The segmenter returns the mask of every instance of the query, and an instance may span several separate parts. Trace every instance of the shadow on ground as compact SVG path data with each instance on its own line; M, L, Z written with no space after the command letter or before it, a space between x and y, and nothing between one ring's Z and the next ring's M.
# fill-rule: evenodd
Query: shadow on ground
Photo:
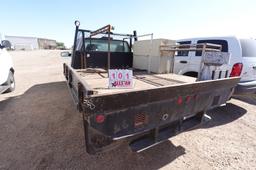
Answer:
M94 155L88 155L85 150L84 135L83 131L82 118L81 114L77 112L67 88L65 82L57 82L53 83L43 84L33 86L22 95L10 98L0 102L0 161L0 169L148 169L158 169L168 164L185 153L185 149L181 146L175 146L169 140L161 144L139 153L135 153L131 152L127 145L123 145L116 149L105 153Z
M207 113L211 118L212 119L208 122L202 125L202 128L211 128L213 127L222 125L230 123L236 120L241 117L248 112L247 111L247 110L237 105L235 105L231 103L228 103L224 106L222 106L209 111Z

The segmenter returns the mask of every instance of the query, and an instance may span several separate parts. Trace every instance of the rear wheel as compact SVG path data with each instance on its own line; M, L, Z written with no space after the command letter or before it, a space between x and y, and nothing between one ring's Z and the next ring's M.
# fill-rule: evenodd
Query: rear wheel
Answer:
M11 71L10 70L7 82L7 85L10 87L4 92L8 92L6 93L11 92L15 90L15 82L14 73Z

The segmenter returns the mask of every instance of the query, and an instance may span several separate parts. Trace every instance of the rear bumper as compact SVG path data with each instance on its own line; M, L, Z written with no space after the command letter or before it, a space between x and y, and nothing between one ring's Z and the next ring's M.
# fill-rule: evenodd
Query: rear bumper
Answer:
M171 137L183 132L188 131L194 129L198 127L203 123L211 119L205 112L200 112L195 115L191 117L187 118L182 118L179 120L173 121L151 129L147 129L143 131L132 136L127 136L124 138L115 139L100 132L95 129L91 128L86 121L84 121L85 129L85 133L86 149L89 154L94 154L98 152L102 152L113 149L120 145L124 141L129 144L130 148L135 152L139 152L151 147L168 139Z
M172 123L146 132L140 135L136 136L131 140L129 145L132 150L132 151L139 152L144 150L155 145L164 141L171 137L183 132L188 131L194 129L198 127L203 123L208 121L211 119L208 115L200 113L196 115L185 120L181 121L172 122Z
M246 95L255 94L256 92L256 80L252 81L249 81L237 83L239 84L236 86L233 96L234 94L234 96L239 95Z

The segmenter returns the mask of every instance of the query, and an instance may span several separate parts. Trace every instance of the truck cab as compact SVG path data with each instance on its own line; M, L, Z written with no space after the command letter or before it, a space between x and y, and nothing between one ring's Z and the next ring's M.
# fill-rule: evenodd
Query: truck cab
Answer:
M133 63L133 54L131 50L131 46L127 40L123 39L116 39L115 36L111 37L108 41L108 37L104 34L99 35L102 37L94 38L89 38L82 35L78 29L77 37L74 45L75 47L73 51L72 61L71 66L76 69L83 68L98 68L107 69L108 67L108 55L110 56L110 60L111 62L109 67L111 67L109 69L131 68ZM108 47L108 43L109 45L109 50Z

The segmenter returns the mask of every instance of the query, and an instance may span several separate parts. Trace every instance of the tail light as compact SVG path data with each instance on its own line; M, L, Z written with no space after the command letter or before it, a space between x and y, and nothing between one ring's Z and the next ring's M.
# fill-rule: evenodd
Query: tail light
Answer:
M241 63L238 63L234 64L231 72L230 77L233 77L240 76L241 72L242 72L243 64Z
M183 103L183 100L181 96L179 96L177 100L177 104L180 105Z
M105 116L101 114L98 115L97 114L95 119L97 123L103 123L105 120Z

